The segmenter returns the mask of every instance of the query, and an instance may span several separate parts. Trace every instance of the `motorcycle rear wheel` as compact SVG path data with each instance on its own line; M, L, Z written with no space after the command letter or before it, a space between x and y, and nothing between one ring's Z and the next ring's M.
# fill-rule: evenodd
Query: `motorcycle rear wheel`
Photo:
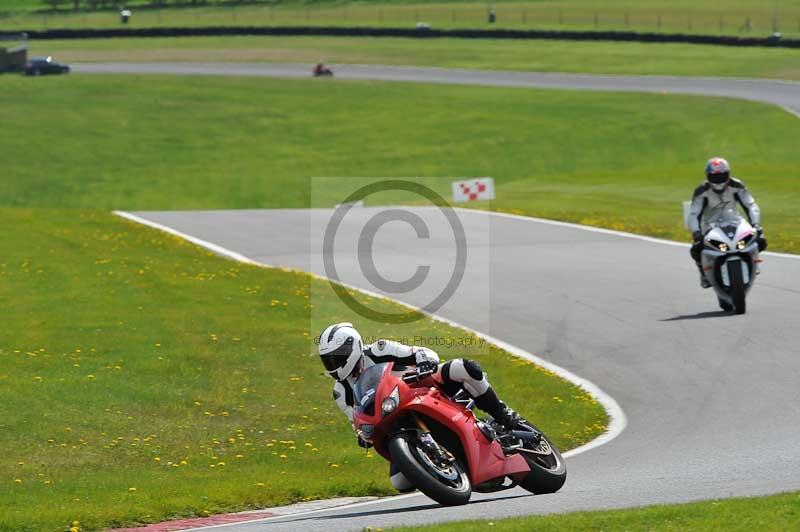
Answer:
M450 465L448 469L438 468L417 444L414 437L408 434L401 434L391 439L388 446L392 461L413 485L428 497L445 506L453 506L466 504L469 500L471 495L471 484L465 469L457 460Z
M557 492L564 484L566 480L566 466L558 448L542 433L531 424L520 424L520 430L532 429L541 434L542 441L538 448L549 452L539 454L527 452L520 453L525 459L531 470L519 484L523 489L535 494L545 494ZM525 443L525 448L531 448L532 444Z

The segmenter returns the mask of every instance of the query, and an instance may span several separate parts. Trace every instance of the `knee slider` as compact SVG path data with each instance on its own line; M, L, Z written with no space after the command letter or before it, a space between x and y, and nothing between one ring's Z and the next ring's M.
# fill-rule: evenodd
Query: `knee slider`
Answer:
M480 365L476 362L472 360L465 360L463 361L463 365L466 371L469 376L476 380L483 380L483 371Z

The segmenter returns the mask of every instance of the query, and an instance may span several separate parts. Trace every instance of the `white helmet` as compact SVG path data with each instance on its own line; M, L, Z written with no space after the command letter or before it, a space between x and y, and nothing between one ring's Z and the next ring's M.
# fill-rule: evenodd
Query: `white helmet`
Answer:
M356 367L363 354L362 337L351 323L344 322L332 325L326 328L320 336L318 348L321 359L328 373L340 381L348 377Z

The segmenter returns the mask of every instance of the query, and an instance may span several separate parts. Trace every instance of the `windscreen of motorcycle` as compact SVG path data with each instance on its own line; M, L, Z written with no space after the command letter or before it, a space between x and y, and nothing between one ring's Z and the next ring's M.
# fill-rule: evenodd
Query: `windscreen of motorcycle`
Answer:
M389 363L380 363L372 366L366 369L360 376L353 387L355 404L355 408L360 410L369 415L374 415L374 405L377 388Z
M742 222L743 218L737 209L726 208L715 216L713 219L709 220L711 224L717 226L728 238L733 239L737 231L738 226Z

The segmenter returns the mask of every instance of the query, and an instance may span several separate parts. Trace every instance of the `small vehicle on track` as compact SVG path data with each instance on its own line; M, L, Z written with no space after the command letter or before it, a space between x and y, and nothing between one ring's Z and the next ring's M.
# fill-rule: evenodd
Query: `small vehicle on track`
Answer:
M64 64L54 61L50 55L46 57L31 57L25 63L23 71L25 75L36 76L51 74L65 74L70 72L70 67Z
M504 427L490 418L484 419L476 417L472 410L475 402L462 390L450 398L439 386L433 371L404 373L405 369L390 362L371 366L359 378L354 387L354 424L360 437L373 445L376 452L396 466L416 488L435 501L447 506L467 504L473 492L493 492L520 486L535 494L554 493L562 487L566 479L566 467L558 449L533 425L522 421L514 430Z
M752 287L759 270L759 260L758 235L755 229L734 209L726 209L715 219L709 222L710 229L703 237L704 247L700 256L704 274L716 293L720 307L724 310L744 315L746 308L746 295Z
M317 63L312 70L312 75L315 77L333 77L333 70L321 63Z

